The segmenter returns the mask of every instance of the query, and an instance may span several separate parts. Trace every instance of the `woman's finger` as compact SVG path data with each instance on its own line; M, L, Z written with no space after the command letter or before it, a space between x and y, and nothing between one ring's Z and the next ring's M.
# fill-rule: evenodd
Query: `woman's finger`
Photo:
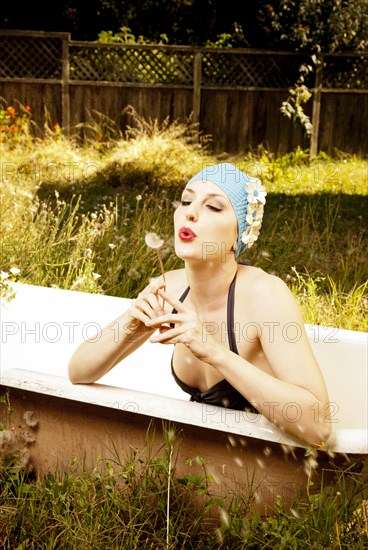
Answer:
M134 305L130 307L129 311L129 315L134 318L140 321L144 324L145 324L151 319L146 314L141 311L143 310L136 308Z
M155 335L150 338L150 343L158 343L173 344L180 343L184 336L183 332L181 328L176 328L172 329L168 328L170 329Z
M155 294L151 293L145 296L144 295L144 300L148 303L151 309L154 314L154 316L163 315L165 312L162 307L158 301L158 297Z
M154 280L152 280L143 292L146 293L146 292L150 293L148 292L158 293L156 292L160 289L164 289L166 286L166 284L164 282L160 282L156 279Z
M187 315L179 314L168 313L168 314L163 315L149 319L146 324L151 327L159 328L162 324L181 324L184 322L189 321L189 319Z
M158 294L166 301L176 309L178 313L183 313L188 311L188 308L182 304L183 303L178 300L173 298L169 295L162 289L158 289Z

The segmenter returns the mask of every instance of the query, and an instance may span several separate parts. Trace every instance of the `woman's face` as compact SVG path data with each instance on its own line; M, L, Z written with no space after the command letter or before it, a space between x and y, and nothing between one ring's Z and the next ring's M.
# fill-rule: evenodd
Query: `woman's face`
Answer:
M225 261L234 256L234 247L237 241L237 219L232 206L226 194L222 189L212 182L199 180L193 182L184 189L180 205L176 210L174 216L175 240L175 251L178 257L184 260L217 261Z

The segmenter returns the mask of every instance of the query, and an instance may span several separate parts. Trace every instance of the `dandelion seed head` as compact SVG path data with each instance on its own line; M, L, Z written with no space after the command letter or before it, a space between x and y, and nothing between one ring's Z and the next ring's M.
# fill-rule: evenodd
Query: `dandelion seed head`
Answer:
M158 249L162 247L164 243L163 239L160 238L156 233L152 232L147 232L145 236L145 242L148 247L152 249Z
M37 426L38 425L38 421L36 417L35 411L25 411L23 415L23 419L24 419L27 426L32 428Z

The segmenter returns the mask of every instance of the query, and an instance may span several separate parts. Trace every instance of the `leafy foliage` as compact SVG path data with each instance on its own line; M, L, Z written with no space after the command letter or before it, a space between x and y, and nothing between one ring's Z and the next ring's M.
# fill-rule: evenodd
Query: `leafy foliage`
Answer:
M261 12L264 23L276 45L283 47L288 50L305 51L315 54L321 52L361 51L368 48L368 0L356 0L352 2L345 0L316 0L312 2L308 0L271 0L262 8Z

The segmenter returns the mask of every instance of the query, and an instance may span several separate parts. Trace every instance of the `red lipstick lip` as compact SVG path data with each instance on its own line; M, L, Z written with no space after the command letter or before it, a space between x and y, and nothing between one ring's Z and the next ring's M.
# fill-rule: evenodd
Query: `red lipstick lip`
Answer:
M191 241L198 236L189 228L187 227L183 227L180 229L178 234L180 239L184 241Z

